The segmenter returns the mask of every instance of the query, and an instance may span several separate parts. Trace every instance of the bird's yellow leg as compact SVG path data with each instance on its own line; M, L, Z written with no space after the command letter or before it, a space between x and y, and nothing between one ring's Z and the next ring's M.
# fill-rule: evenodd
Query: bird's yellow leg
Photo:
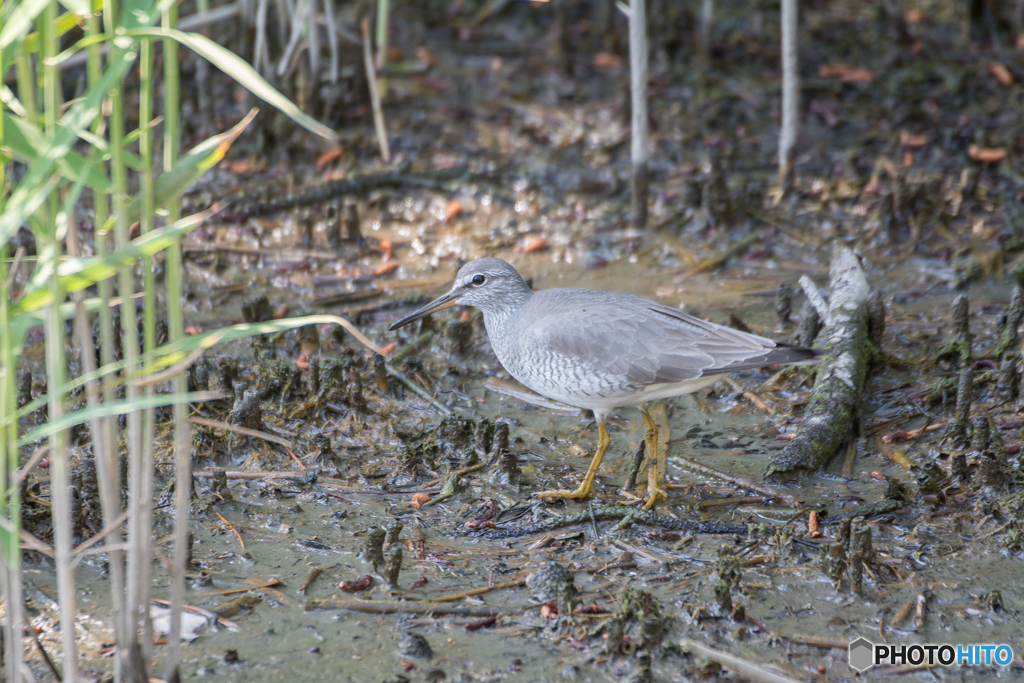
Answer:
M667 492L660 486L659 477L658 459L659 455L658 448L658 429L656 424L649 412L646 405L640 405L639 408L647 428L646 439L646 447L648 463L648 478L647 495L643 510L650 510L657 502L660 496L667 500Z
M578 488L574 491L564 490L556 490L541 492L536 495L541 498L551 498L584 499L593 493L593 482L599 467L610 444L610 438L608 434L603 416L597 416L597 422L599 433L599 439L597 449L583 480Z

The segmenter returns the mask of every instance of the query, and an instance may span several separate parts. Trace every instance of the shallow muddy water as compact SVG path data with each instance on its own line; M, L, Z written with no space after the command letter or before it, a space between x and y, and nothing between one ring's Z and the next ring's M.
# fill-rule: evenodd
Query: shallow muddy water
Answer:
M395 368L477 430L484 418L508 425L509 451L520 471L518 485L495 478L495 464L470 471L465 443L444 453L440 410L392 378L382 386L366 349L327 328L220 346L204 359L213 389L257 388L263 431L289 441L306 471L278 446L196 425L193 566L186 603L212 611L234 599L229 627L211 622L183 651L182 679L217 681L641 681L648 652L655 681L739 680L678 646L687 637L805 681L854 680L844 644L859 637L891 643L1008 643L1018 656L1013 666L887 673L958 680L1018 679L1022 671L1021 401L998 394L994 352L1007 312L1024 235L1019 84L1005 88L989 78L990 61L1015 51L957 42L946 3L921 3L928 18L910 27L922 47L892 44L860 3L818 3L808 9L804 122L795 193L775 204L771 199L778 120L777 16L765 10L763 33L753 34L742 3L723 3L718 43L706 72L696 73L689 47L661 46L652 60L652 229L643 234L629 228L625 71L583 44L556 68L553 19L523 2L473 32L426 27L400 12L396 32L440 58L429 78L393 79L386 107L396 160L381 163L367 116L349 118L334 162L314 163L326 150L298 132L268 152L244 137L188 198L195 204L248 194L186 240L187 324L198 332L237 322L260 293L278 315L343 314L393 357L417 345ZM635 408L618 410L608 422L612 441L592 502L539 502L533 493L577 484L598 439L592 419L493 388L510 379L495 359L478 313L458 308L434 316L434 322L388 334L387 325L447 289L459 264L484 255L506 258L538 289L577 286L634 293L712 320L792 343L804 297L795 283L805 274L827 295L831 250L838 244L859 248L887 308L886 330L859 409L855 440L822 473L765 484L764 469L800 424L814 376L811 369L743 372L693 395L665 402L669 502L656 511L667 519L734 525L731 533L708 533L598 520L592 510L635 502L635 492L620 492L644 429ZM968 296L977 386L972 416L989 418L1004 480L998 487L979 481L985 453L951 446L946 429L955 412L956 361L937 357L952 328L951 311L959 294ZM828 576L820 548L845 534L835 517L885 501L894 478L904 485L905 504L867 519L875 555L859 594ZM110 670L109 593L101 562L85 562L79 572L82 663L99 680ZM418 180L261 215L241 215L263 196L398 170ZM59 652L51 568L33 554L27 572L29 605L48 651ZM572 572L579 611L568 613L523 583L553 561ZM385 555L403 552L394 588L359 555L370 536L398 520L404 527ZM155 597L166 598L171 504L160 501L156 516ZM331 597L385 606L401 600L424 613L377 614L306 606ZM850 82L819 74L839 58L874 69L873 81ZM648 591L657 607L624 618L622 647L606 646L635 591ZM576 512L577 523L520 537L488 541L485 534L553 521ZM310 358L339 372L339 389L328 399L312 387ZM721 611L715 587L739 560L730 598L746 615ZM976 144L1007 147L1005 163L973 162L967 148ZM196 417L229 422L233 398L194 407ZM779 324L775 294L783 283L793 286L792 323ZM930 486L924 472L950 474L962 454L972 476ZM413 507L415 494L437 497L459 471L456 494L431 506ZM159 488L172 474L166 429L160 429ZM224 83L221 116L234 121L244 109ZM900 143L902 130L932 136L925 148ZM368 590L346 593L338 585L368 576ZM588 32L573 5L571 39ZM230 470L226 491L214 482L212 468ZM441 602L441 598L501 584L513 585ZM162 675L162 645L155 645L153 675ZM808 526L810 510L822 521L817 538ZM43 681L48 676L34 649L32 665ZM696 472L693 462L731 477Z

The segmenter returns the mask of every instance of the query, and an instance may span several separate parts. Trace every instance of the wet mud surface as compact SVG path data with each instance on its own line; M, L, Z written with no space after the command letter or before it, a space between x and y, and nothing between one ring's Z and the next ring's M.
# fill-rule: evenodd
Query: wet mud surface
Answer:
M727 2L711 59L698 74L691 49L666 42L652 56L652 228L646 235L629 228L627 75L615 47L591 42L580 4L571 9L562 33L546 9L515 3L504 16L456 35L398 14L393 43L421 46L437 60L428 76L391 80L385 106L395 159L380 163L368 115L348 120L340 149L327 151L299 133L277 136L272 152L243 139L188 198L199 207L228 196L236 202L187 241L188 325L195 331L283 315L342 314L388 351L388 362L423 393L389 375L351 335L321 325L218 348L190 370L190 384L223 392L221 399L194 406L193 563L186 603L222 614L183 649L183 678L216 681L473 681L738 680L678 646L685 636L806 681L853 679L844 644L859 637L892 643L1009 643L1018 655L1015 666L941 670L909 675L974 680L1020 677L1024 506L1021 502L1019 374L1020 338L1002 345L1024 232L1020 69L1004 87L989 64L1023 52L960 41L948 3L930 3L905 45L851 3L817 4L806 12L805 108L795 193L773 202L774 154L778 128L777 15L764 10L761 35ZM457 307L394 334L386 326L446 290L461 262L486 255L506 258L537 288L577 286L626 291L780 340L797 341L801 275L825 288L833 245L858 247L887 308L886 325L849 443L822 472L765 484L764 468L799 425L815 374L807 367L740 373L691 396L667 401L660 426L668 444L669 502L645 518L623 511L643 490L622 491L644 430L636 409L619 409L609 422L612 444L590 502L540 502L534 492L577 485L598 438L592 418L520 394L494 357L478 312ZM92 672L106 671L108 593L101 563L91 556L80 567L83 658ZM263 211L271 200L330 182L397 171L407 178L282 210ZM36 555L27 568L29 606L54 651L53 571ZM967 296L970 355L950 344L959 295ZM965 431L957 432L957 387L966 368L974 391ZM172 478L168 426L160 427L158 492ZM31 515L47 484L30 482L26 523L45 538L44 514ZM170 492L156 513L156 538L170 536ZM793 288L790 321L776 312L779 287ZM984 162L970 148L1010 150L1004 161ZM730 527L728 534L671 526L678 521ZM155 596L166 597L165 560L157 558ZM87 434L76 442L81 468L89 464ZM535 525L548 525L526 536L490 537ZM235 120L234 99L225 96L220 118ZM226 431L224 423L257 431L261 436ZM366 601L359 611L337 607L346 600ZM837 63L869 70L854 78Z

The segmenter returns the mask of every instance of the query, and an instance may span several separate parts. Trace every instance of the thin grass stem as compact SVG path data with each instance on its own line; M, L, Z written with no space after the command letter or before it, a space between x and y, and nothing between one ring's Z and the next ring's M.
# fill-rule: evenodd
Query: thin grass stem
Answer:
M102 514L105 526L110 526L121 511L121 473L117 456L114 423L113 418L105 417L94 421L91 426L95 462ZM108 554L108 568L110 579L112 622L116 644L120 647L126 642L124 594L125 586L125 553L119 549L112 549ZM108 278L97 282L97 290L101 304L98 314L99 340L99 362L105 366L113 363L115 344L113 310L109 304L113 294L113 281ZM111 234L106 227L109 211L109 198L105 195L94 193L93 202L95 216L94 247L96 255L103 257L109 252ZM90 46L87 55L87 76L90 87L95 87L102 77L101 45ZM110 404L116 399L113 385L99 391L97 382L86 384L87 403L94 408L101 400ZM100 17L95 13L87 18L85 31L88 37L100 36L103 32ZM83 370L87 375L97 371L95 354L85 354ZM92 126L93 133L102 138L106 133L106 119L100 115ZM114 679L121 682L121 657L114 659ZM94 148L95 163L105 171L102 152ZM81 349L89 349L84 329L80 334ZM84 305L76 298L81 312L75 315L85 315Z
M17 534L0 530L0 583L7 599L4 641L5 681L20 682L23 659L22 638L24 618L22 607L21 562L20 540ZM8 303L11 299L7 267L8 250L6 244L0 244L0 417L6 417L17 411L15 376L15 343L9 323ZM6 428L0 428L0 517L6 516L13 529L21 529L20 486L9 486L19 466L18 450L16 443L18 434L17 422ZM0 116L0 188L6 188L7 157L3 154L4 122ZM5 72L3 56L0 52L0 74ZM0 212L6 195L0 192Z
M647 92L648 68L648 41L647 36L645 0L630 0L629 36L631 81L631 203L633 227L642 230L647 228L648 170L649 153L648 144L648 115Z
M184 601L187 556L190 542L189 527L189 505L191 494L191 426L188 420L188 405L176 404L173 409L174 431L175 493L175 540L170 571L171 589L171 625L168 640L165 680L177 680L181 646L179 637L182 608ZM163 42L164 52L164 105L165 131L163 151L164 171L170 171L178 159L180 142L180 96L178 42L166 38ZM181 244L178 239L166 252L166 290L170 340L176 341L184 338L184 319L182 307L184 273ZM174 29L179 18L176 5L162 16L163 28ZM176 197L166 207L170 221L177 221L181 216L180 200ZM174 393L184 393L187 389L186 375L182 370L172 380ZM266 0L261 0L260 6L265 12Z
M368 18L364 18L361 23L361 29L363 44L363 54L375 129L382 158L386 164L390 160L390 150L376 72L373 61L371 41Z
M64 671L65 680L77 681L76 610L71 548L73 529L66 431L61 430L51 436L50 499L54 533L54 546ZM59 304L63 299L63 287L56 268L62 251L56 218L56 193L51 193L48 210L36 213L46 232L44 244L39 256L39 267L50 269L49 287L53 300L47 311L45 330L46 364L48 386L60 387L65 383L64 322L59 312ZM52 140L57 133L57 118L60 112L60 74L57 66L44 64L58 51L58 38L54 26L57 15L57 1L50 0L37 23L41 40L43 101L45 133ZM58 392L51 392L48 408L48 419L57 421L63 413L63 402Z
M142 653L146 662L152 661L152 622L149 615L152 581L152 543L155 433L156 409L150 406L143 414L143 445L139 497L131 502L135 519L139 563L136 568L139 592L137 598L143 628ZM155 210L153 134L151 124L154 108L153 58L154 40L146 38L141 41L139 65L140 86L139 109L139 150L142 163L140 182L142 209L140 217L140 234L144 235L153 231ZM156 319L157 307L154 257L147 256L142 259L144 293L143 305L144 351L150 355L156 347ZM143 391L147 398L155 397L155 386L147 385Z
M141 655L137 624L148 617L148 606L140 604L140 597L143 593L140 583L140 563L148 563L149 557L142 556L138 541L139 529L134 518L129 525L130 529L127 556L126 602L123 616L125 641L119 644L118 652L123 674L131 676L145 675L146 664ZM110 92L109 138L111 158L111 178L114 186L115 248L123 248L129 241L127 178L124 144L125 117L123 84L118 81ZM132 267L121 267L118 274L118 292L122 299L121 310L122 354L127 366L126 372L133 372L136 368L139 351L138 318L134 295L135 286ZM127 414L128 469L130 505L135 505L142 491L143 425L141 412L134 410ZM116 42L118 22L113 0L103 0L104 27L108 40L108 53L113 61L121 61L124 51ZM125 397L130 404L139 401L141 393L136 385L128 384Z

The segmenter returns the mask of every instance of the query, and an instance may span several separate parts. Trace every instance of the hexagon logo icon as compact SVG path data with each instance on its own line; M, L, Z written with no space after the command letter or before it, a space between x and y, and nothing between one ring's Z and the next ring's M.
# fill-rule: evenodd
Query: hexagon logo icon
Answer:
M849 651L848 660L850 667L858 671L863 671L873 666L873 643L863 638L859 638L849 644Z

